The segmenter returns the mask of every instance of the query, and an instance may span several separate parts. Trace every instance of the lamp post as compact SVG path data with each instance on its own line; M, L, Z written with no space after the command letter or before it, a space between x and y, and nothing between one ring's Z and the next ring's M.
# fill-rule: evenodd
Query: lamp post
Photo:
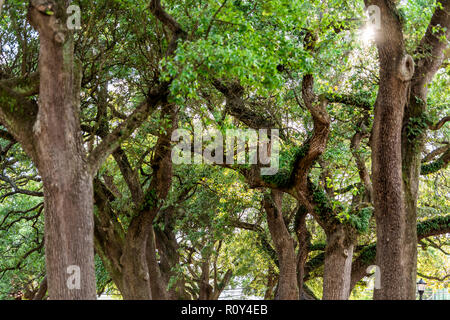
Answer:
M419 300L422 300L423 294L425 290L427 283L424 282L421 278L417 284L417 288L419 295Z

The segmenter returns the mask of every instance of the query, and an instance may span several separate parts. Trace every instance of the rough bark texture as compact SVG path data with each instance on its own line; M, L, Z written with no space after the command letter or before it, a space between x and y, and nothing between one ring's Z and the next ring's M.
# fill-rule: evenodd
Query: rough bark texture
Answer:
M156 251L155 236L152 225L147 241L147 263L149 272L150 282L150 287L152 295L152 300L169 300L169 295L167 290L168 284L162 276L158 262L156 256Z
M297 284L299 291L299 300L307 300L307 294L304 289L305 265L308 256L310 244L311 235L307 229L306 220L307 213L302 205L296 213L295 222L295 229L298 242L297 265Z
M402 160L404 189L405 193L404 204L406 215L405 244L404 242L405 254L405 282L406 280L405 289L406 298L411 299L415 299L416 290L417 264L417 235L416 230L418 189L421 164L421 154L424 148L426 134L425 133L426 128L422 126L422 133L417 136L411 136L411 128L414 124L410 120L423 118L426 111L428 87L433 77L441 66L444 58L444 50L447 46L441 37L450 38L450 1L446 1L441 1L442 8L437 7L435 11L425 34L417 50L415 50L423 56L416 63L417 66L411 84L411 89L409 101L403 119L402 146ZM444 30L439 27L437 32L434 30L437 26L448 28Z
M286 226L282 212L282 193L278 191L272 191L271 197L265 197L263 202L267 217L268 226L275 246L279 262L279 279L276 299L283 300L297 300L299 296L297 284L297 276L296 267L297 263L294 248L294 242Z
M79 121L79 77L74 69L73 52L73 44L70 36L61 21L65 21L65 1L56 1L51 9L56 13L50 17L32 5L29 12L30 21L40 34L39 74L40 78L39 111L33 128L36 147L36 164L43 181L45 197L45 244L49 299L96 299L95 283L93 231L94 227L92 201L93 197L92 178L89 173L81 141L81 131ZM70 289L66 282L70 276L67 272L69 266L78 266L80 270L80 289Z
M350 294L351 272L354 245L352 239L348 237L348 233L343 226L338 226L334 232L327 234L327 245L325 249L324 271L323 282L323 300L347 300Z
M122 255L121 259L121 263L123 267L123 293L124 299L137 300L147 300L152 298L152 291L161 293L161 288L151 288L150 276L149 271L155 274L156 269L155 260L150 255L156 256L156 245L147 243L149 235L153 235L153 221L169 191L172 181L171 144L170 138L177 125L177 119L175 110L173 105L166 105L163 109L162 117L168 115L171 121L166 128L166 133L160 136L154 150L154 154L152 160L152 178L150 186L146 191L143 201L136 215L132 220L128 228ZM152 263L149 270L148 260Z
M379 90L375 106L374 125L372 135L372 164L374 203L377 226L377 264L381 270L381 289L376 291L374 298L379 299L405 299L405 274L406 274L403 248L406 224L402 180L401 133L404 109L407 102L409 83L414 71L414 63L409 55L405 55L402 27L395 5L392 1L367 1L373 5L377 5L381 11L381 29L376 35L377 46L379 54L380 70Z

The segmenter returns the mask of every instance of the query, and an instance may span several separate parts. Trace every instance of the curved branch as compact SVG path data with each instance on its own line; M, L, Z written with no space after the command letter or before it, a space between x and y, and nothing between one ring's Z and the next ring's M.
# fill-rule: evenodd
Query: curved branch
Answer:
M417 226L417 239L418 243L425 238L450 233L450 215L446 215L448 216L438 217L433 219L429 219L418 223ZM364 277L369 275L366 272L367 267L375 263L376 247L376 243L370 245L365 247L361 250L359 255L357 259L353 261L352 268L352 272L351 289Z
M172 38L169 45L167 55L172 55L175 51L177 47L177 41L180 39L186 39L187 34L182 28L180 24L170 15L165 11L161 5L161 0L151 0L150 5L150 10L156 18L160 21L167 27L168 27L172 34Z
M416 68L414 76L413 75L414 80L420 83L429 83L434 75L439 69L444 60L444 51L447 47L447 43L441 39L444 37L450 40L450 0L441 0L437 5L434 13L431 19L425 34L416 50L416 54L420 57L416 62Z
M450 116L446 116L437 123L429 126L429 129L435 131L441 129L444 125L445 124L449 121L450 121Z
M426 164L421 165L421 170L420 174L423 175L428 175L436 172L442 169L447 167L447 166L450 161L450 148L447 148L446 152L443 155L433 162Z

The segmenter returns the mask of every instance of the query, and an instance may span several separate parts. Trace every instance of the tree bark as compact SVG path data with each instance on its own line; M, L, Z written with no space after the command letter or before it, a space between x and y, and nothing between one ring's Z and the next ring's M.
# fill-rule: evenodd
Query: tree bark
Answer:
M169 295L167 290L168 284L162 276L159 264L156 258L156 251L155 236L154 231L152 225L147 241L147 252L146 250L147 258L147 263L149 271L150 280L150 284L152 295L153 300L169 300Z
M121 258L121 263L123 267L123 290L122 295L125 300L152 300L152 295L149 271L147 263L147 239L152 225L153 217L149 214L142 214L143 213L133 219L129 227L127 232L123 254Z
M411 91L409 101L403 119L402 144L402 157L403 179L405 195L404 202L406 217L405 241L404 245L405 251L405 294L407 299L415 299L416 291L417 263L417 205L419 182L421 163L421 155L425 144L426 126L417 129L422 133L416 136L411 135L411 119L422 119L426 111L427 103L428 86L431 82L433 77L441 66L444 58L444 50L448 45L442 40L442 36L450 40L450 0L441 1L442 7L437 6L426 32L417 50L421 57L416 63L417 67L415 71L411 85ZM446 30L441 28L446 26Z
M93 232L94 228L93 213L93 196L92 177L84 157L79 119L79 100L80 76L75 69L72 37L61 22L65 20L65 1L55 1L55 5L47 9L53 11L55 15L48 15L32 5L29 12L30 22L40 34L40 49L39 62L40 82L39 109L36 122L33 127L36 149L36 164L43 181L45 197L45 249L49 299L96 299ZM68 285L70 265L80 269L80 288Z
M354 243L347 233L344 226L339 225L331 232L327 232L327 245L325 249L324 271L323 282L323 300L347 300L350 294L351 272Z
M380 8L381 16L381 28L376 35L380 66L380 78L378 95L375 105L375 112L372 136L372 168L375 215L377 224L377 264L381 270L381 289L376 291L374 297L378 299L406 299L405 288L404 242L406 223L404 201L404 193L402 181L401 134L404 109L407 102L409 83L414 71L414 63L409 55L405 55L405 50L401 23L394 3L390 1L381 0L377 1L366 1L372 5L376 5Z
M273 190L270 199L267 195L263 201L264 206L267 216L267 220L269 228L276 250L279 262L279 279L276 299L283 300L296 300L299 298L299 294L297 284L297 272L296 268L297 264L294 248L294 242L285 224L282 213L282 201L283 193L279 191Z
M309 252L310 242L311 236L307 228L306 221L307 213L306 209L301 205L296 214L295 221L295 231L298 242L297 265L297 285L299 292L299 300L307 300L307 294L304 290L305 265Z

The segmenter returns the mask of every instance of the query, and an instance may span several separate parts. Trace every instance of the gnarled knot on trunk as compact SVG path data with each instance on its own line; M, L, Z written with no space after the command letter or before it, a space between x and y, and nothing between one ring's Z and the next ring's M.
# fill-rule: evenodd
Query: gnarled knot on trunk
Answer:
M398 69L398 77L403 81L410 81L413 76L415 70L414 61L412 57L410 55L406 54L407 55L404 55L400 62Z
M31 6L32 6L42 13L47 15L51 15L53 14L53 10L55 5L54 1L50 0L31 0Z
M31 0L30 5L29 16L29 20L31 24L40 34L50 38L57 43L61 45L65 43L66 39L66 33L67 31L64 23L62 23L61 19L65 19L63 11L57 10L56 3L52 0Z

